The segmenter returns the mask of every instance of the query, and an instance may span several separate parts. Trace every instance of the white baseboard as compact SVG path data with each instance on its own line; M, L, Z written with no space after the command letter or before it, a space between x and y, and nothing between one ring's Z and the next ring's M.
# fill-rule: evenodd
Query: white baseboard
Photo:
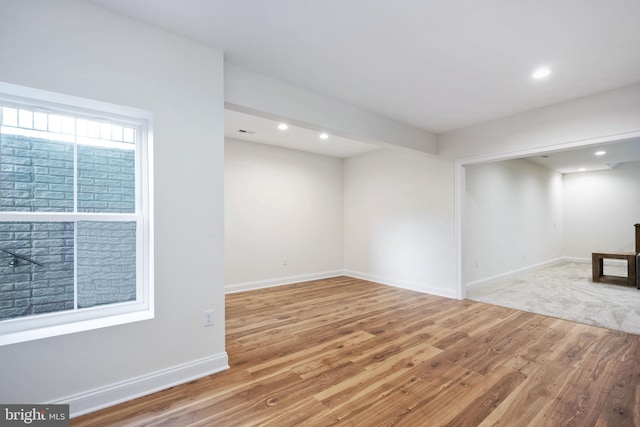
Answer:
M232 293L265 288L302 282L329 278L344 275L344 270L335 270L333 271L319 272L294 276L290 276L258 281L241 283L226 285L225 290L226 293Z
M444 297L451 298L457 298L456 291L455 289L449 289L430 286L423 283L409 281L393 278L381 276L350 270L345 270L344 275L351 277L375 282L395 287Z
M495 275L481 279L466 283L465 288L467 289L471 287L484 284L495 280L508 278L531 270L556 264L560 262L568 260L567 258L558 258L531 265Z
M347 276L375 282L395 287L451 298L456 298L456 292L452 289L447 289L430 286L422 283L402 280L394 278L386 277L350 270L337 270L331 271L315 273L271 279L260 281L250 282L228 285L225 288L227 293L232 293L265 288L278 286L301 282L324 279L346 275Z
M568 257L565 257L561 259L564 261L589 264L593 263L591 258ZM622 259L605 259L603 260L605 265L625 265L626 267L627 261L623 259Z
M560 260L567 262L583 263L587 264L591 264L592 260L590 258L570 257L564 257Z
M226 352L168 368L92 390L58 399L48 403L57 404L70 404L70 417L76 417L159 391L228 369L228 357Z

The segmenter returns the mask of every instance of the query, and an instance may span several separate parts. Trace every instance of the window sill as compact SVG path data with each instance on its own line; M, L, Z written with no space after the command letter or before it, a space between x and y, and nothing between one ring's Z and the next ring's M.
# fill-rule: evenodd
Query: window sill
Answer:
M131 304L122 304L118 307L111 306L107 307L101 307L63 314L59 313L28 318L9 320L0 329L0 346L12 344L90 330L147 320L154 318L154 309L149 307L141 308L142 304L135 303ZM104 312L108 310L115 313L109 315ZM51 323L57 320L57 324Z

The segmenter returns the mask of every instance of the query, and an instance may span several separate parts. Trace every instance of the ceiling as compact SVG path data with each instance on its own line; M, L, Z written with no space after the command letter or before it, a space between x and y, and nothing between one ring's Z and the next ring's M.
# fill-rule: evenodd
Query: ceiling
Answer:
M340 158L345 158L384 148L380 146L351 139L330 135L325 141L319 138L320 131L297 126L288 123L288 129L282 130L278 129L278 125L284 122L226 109L225 114L225 137L235 139L280 147ZM529 157L528 160L547 168L563 174L583 172L589 172L613 169L624 162L640 161L640 138L633 138L599 145L551 152ZM606 151L605 155L595 156L595 151Z
M349 103L436 134L497 118L640 82L640 0L547 0L525 1L501 0L268 0L88 0L113 10L224 50L226 61L254 71ZM553 73L542 82L531 79L532 69L542 65L550 67Z
M634 138L612 143L560 151L529 157L528 160L543 166L547 168L564 174L568 173L589 172L614 169L621 164L627 162L640 161L640 138ZM594 155L599 151L605 151L604 155Z
M321 132L288 124L288 129L282 130L277 128L281 122L227 109L225 109L225 137L303 151L340 158L345 158L383 148L372 144L328 134L328 139L322 140L319 136Z
M497 118L640 82L640 0L543 0L531 1L493 0L482 2L475 0L271 0L88 0L117 12L202 42L224 51L226 61L274 78L330 96L424 130L440 133ZM278 121L229 110L225 110L225 137L234 138L342 158L365 153L382 147L333 135L323 142L318 137L318 131L289 124L288 131L277 130ZM640 160L640 139L609 144L605 157L593 156L594 147L562 151L531 157L531 161L562 173L573 173L584 167L587 171L610 169L622 162ZM543 64L553 71L547 79L539 81L531 79L532 70Z

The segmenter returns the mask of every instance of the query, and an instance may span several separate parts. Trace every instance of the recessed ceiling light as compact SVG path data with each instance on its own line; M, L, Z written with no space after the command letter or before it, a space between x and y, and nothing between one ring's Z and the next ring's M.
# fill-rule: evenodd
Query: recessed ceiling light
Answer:
M321 133L319 136L320 139L325 140L329 138L329 135L326 133Z
M278 129L281 130L286 130L288 129L288 125L285 123L281 123L278 125Z
M601 156L606 154L606 151L600 150L602 151L598 151L594 153L597 156Z
M580 168L579 171L582 172L586 171L586 168Z
M532 73L531 77L536 80L540 80L545 78L549 76L551 74L551 70L547 67L539 67Z

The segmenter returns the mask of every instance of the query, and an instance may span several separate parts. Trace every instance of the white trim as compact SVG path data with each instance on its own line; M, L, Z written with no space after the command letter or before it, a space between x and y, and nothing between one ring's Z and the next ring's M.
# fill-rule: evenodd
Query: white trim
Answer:
M567 259L561 257L550 260L538 263L517 269L502 273L492 276L474 281L470 282L466 284L466 288L472 287L480 285L500 279L504 279L529 271L537 269L543 267L554 265L566 260Z
M466 171L461 162L456 160L454 164L454 249L455 265L456 265L454 278L456 286L456 298L461 299L465 299L466 295L466 289L463 283L462 270L462 217L464 210L464 204L466 192Z
M591 264L593 259L589 258L569 257L564 257L562 261L581 263ZM605 265L615 265L626 266L628 262L624 259L616 259L606 258L603 260Z
M330 271L291 276L258 281L232 284L225 286L225 294L233 293L259 289L272 287L296 283L330 278L344 275L344 270L333 270L335 271Z
M226 285L225 289L227 294L246 291L285 285L342 276L346 276L359 279L366 280L386 285L409 290L450 298L457 298L454 290L431 286L418 282L407 281L399 279L381 276L350 270L336 270L330 271L284 277L258 281Z
M129 213L100 213L80 212L76 213L70 212L15 212L1 211L0 216L3 221L16 222L63 222L86 221L126 222L134 222L143 217L141 214Z
M147 320L154 318L154 310L147 303L125 302L116 304L93 307L75 311L55 312L25 317L4 320L0 328L0 346L79 332Z
M505 279L528 271L557 264L561 262L570 262L586 264L591 264L592 262L591 258L571 257L562 257L521 268L471 282L466 284L466 288L482 285L499 279ZM606 259L606 264L622 265L626 265L626 260L610 259Z
M0 82L0 102L10 104L14 108L26 107L34 112L45 112L49 114L68 114L72 117L107 122L135 130L135 145L127 143L127 149L135 149L135 192L136 208L134 213L101 213L77 212L78 170L78 160L77 149L79 136L75 127L75 135L69 135L69 142L74 143L74 212L0 212L0 221L36 222L43 221L74 222L74 241L77 241L77 225L79 221L136 222L136 301L104 305L80 310L77 306L77 288L74 292L74 309L3 320L0 324L0 346L30 340L150 319L154 317L153 248L153 179L152 160L152 112L135 108ZM74 286L77 287L77 263L74 261ZM76 243L74 247L74 260L78 260ZM58 135L46 131L47 137ZM33 133L41 131L32 129Z
M75 135L58 133L28 128L17 127L6 125L0 125L0 130L2 134L11 135L31 137L50 140L51 141L71 143L78 145L112 149L118 149L130 151L135 151L135 146L134 144L117 141L106 140Z
M350 270L345 270L344 275L351 277L374 282L398 288L405 289L438 296L450 298L457 298L455 290L431 286L423 283L403 280L395 278L381 276Z
M568 262L583 263L587 264L591 264L592 260L590 258L570 257L563 257L562 260Z
M76 417L156 392L228 369L228 353L222 352L208 357L177 365L116 383L57 399L47 403L54 404L70 404L70 417Z
M107 121L102 114L107 113L111 116L115 116L120 121L124 120L127 123L137 123L137 121L131 119L148 119L152 116L148 110L86 98L18 85L0 81L0 93L2 93L2 99L16 102L22 105L27 105L35 107L39 111L45 111L49 113L43 104L45 103L57 111L65 112L70 111L77 115L77 108L84 109L86 118Z
M144 282L145 301L148 301L150 311L154 314L155 306L155 240L154 242L155 230L154 183L154 149L153 126L153 115L149 113L146 123L142 128L140 138L146 139L146 144L141 144L140 151L141 155L140 159L145 159L141 162L139 176L140 184L136 183L136 185L141 185L140 201L137 201L136 212L141 212L143 215L143 242L147 245L144 249L142 263L142 279ZM137 258L140 252L137 252Z

